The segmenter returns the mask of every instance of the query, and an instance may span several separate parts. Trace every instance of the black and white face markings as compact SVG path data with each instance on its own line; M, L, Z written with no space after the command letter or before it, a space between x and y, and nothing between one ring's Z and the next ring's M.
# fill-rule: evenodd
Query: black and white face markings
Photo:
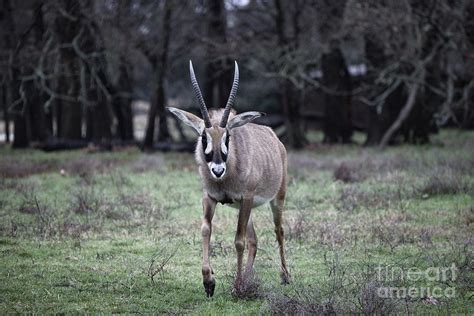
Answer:
M212 143L212 139L209 134L205 131L204 130L201 136L202 143L202 147L204 151L205 157L206 162L208 163L212 161L213 153Z
M214 150L213 145L212 137L205 130L201 136L202 146L204 153L206 162L208 166L212 176L217 179L222 178L226 171L226 163L228 156L230 135L227 130L223 135L220 142L220 146L215 149Z
M227 130L226 131L222 137L221 140L221 153L223 161L225 162L227 161L229 144L230 136L230 135Z

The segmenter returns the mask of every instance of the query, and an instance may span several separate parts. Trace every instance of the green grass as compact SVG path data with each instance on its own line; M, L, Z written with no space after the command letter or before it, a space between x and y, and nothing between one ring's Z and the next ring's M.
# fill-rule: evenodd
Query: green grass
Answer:
M474 132L445 131L434 138L432 145L392 147L383 152L355 145L343 146L314 145L311 150L289 152L289 180L285 219L287 256L293 281L289 286L279 285L278 256L269 206L263 206L253 211L259 245L255 266L259 297L246 300L239 299L231 294L236 257L233 242L236 224L236 210L219 205L213 223L211 262L216 273L217 287L213 299L205 298L201 276L201 188L192 154L143 154L132 148L111 153L61 152L52 154L27 150L16 151L0 148L0 313L157 313L238 314L315 312L360 313L428 313L433 314L474 313L473 293L474 153ZM400 278L380 279L376 272L378 266L399 268L403 270L450 267L456 265L456 279L443 282L422 277L414 281ZM423 297L383 299L375 295L378 288L387 286L409 288L455 288L455 297ZM346 182L334 178L342 173Z

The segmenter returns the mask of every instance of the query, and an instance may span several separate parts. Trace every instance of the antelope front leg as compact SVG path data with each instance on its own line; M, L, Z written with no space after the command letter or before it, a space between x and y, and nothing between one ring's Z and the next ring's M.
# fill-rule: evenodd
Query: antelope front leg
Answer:
M203 211L204 213L202 222L201 231L203 239L202 241L203 255L202 267L203 283L204 287L207 297L212 297L214 293L215 285L215 280L213 276L213 271L210 264L209 259L209 247L210 239L212 231L212 219L215 211L216 201L210 198L206 193L203 198Z
M237 253L237 281L241 280L242 274L242 268L243 254L245 247L245 241L246 237L247 227L249 220L251 209L253 202L253 197L247 198L244 197L242 200L239 212L237 229L235 239L235 246Z

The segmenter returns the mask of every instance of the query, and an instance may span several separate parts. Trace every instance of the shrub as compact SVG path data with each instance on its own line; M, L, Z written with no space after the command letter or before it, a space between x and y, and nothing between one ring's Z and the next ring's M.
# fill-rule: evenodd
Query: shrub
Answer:
M357 168L357 166L350 166L349 164L342 162L334 171L334 179L337 180L347 183L357 182L363 180L363 176L360 172L360 168Z
M231 290L230 291L232 296L239 299L244 300L252 300L264 297L264 294L262 288L261 282L258 277L253 273L245 277L239 278L241 279L234 278L234 282L232 282Z
M420 190L422 194L433 195L444 195L451 194L466 193L470 191L469 185L465 182L463 180L460 175L455 175L450 169L444 170L435 170L424 183Z

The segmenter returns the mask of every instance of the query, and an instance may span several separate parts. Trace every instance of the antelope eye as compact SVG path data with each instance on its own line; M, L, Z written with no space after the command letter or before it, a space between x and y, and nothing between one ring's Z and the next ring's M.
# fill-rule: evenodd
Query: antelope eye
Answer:
M205 150L207 146L207 138L205 134L202 134L201 137L202 144L203 150Z
M229 146L230 134L227 133L226 135L225 144L227 147L228 149Z

